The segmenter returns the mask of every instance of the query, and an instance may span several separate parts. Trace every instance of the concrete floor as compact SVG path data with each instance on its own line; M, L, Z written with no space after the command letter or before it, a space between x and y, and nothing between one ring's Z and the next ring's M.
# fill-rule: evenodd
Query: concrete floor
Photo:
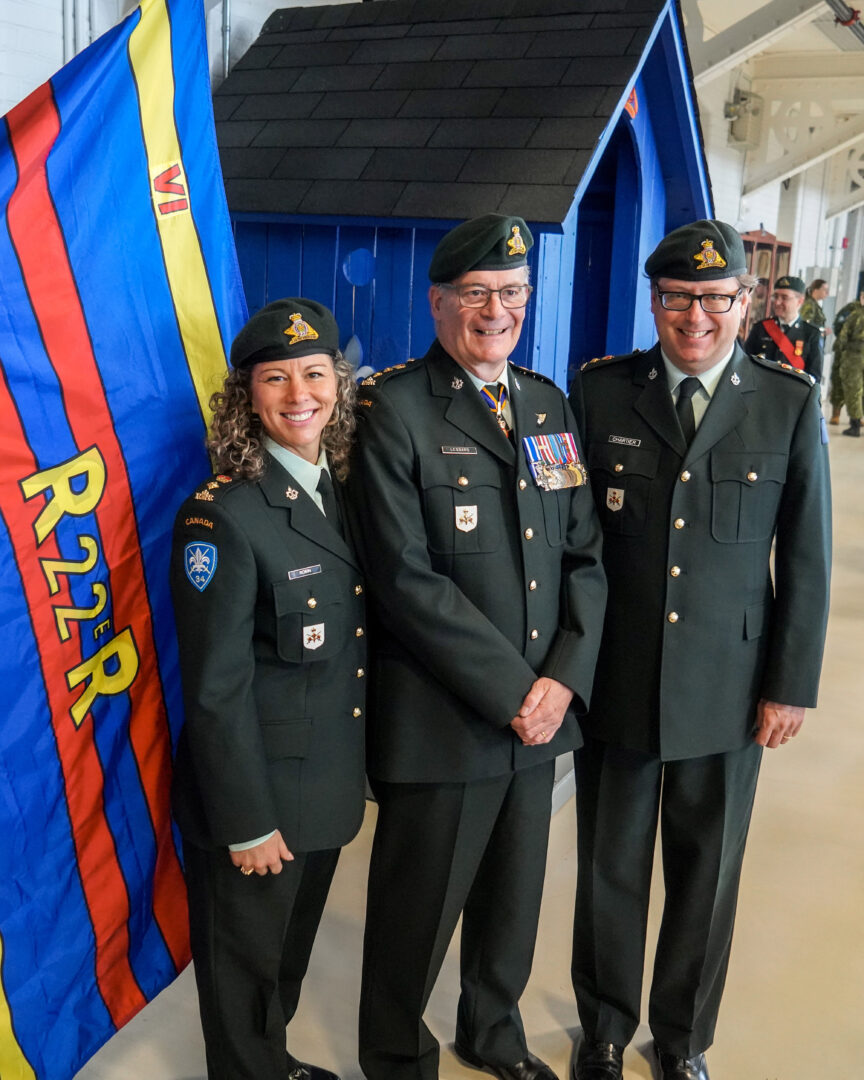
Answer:
M744 871L735 941L715 1045L707 1055L713 1080L818 1080L859 1075L864 1052L864 850L859 830L864 822L864 726L859 722L864 654L864 441L840 437L840 427L830 429L835 513L835 568L832 611L819 710L809 714L800 736L781 750L766 752ZM290 1029L291 1050L299 1057L334 1069L346 1080L360 1080L355 1037L366 866L376 810L371 804L361 834L344 852L316 946L299 1011ZM573 801L554 817L534 975L522 1003L529 1045L566 1080L578 1020L569 981L569 949L576 864ZM77 1080L198 1080L206 1075L191 967L103 1048L79 1074ZM482 1075L461 1065L450 1050L458 991L458 951L452 946L427 1011L427 1021L442 1043L441 1076L447 1080L468 1080ZM643 1026L625 1053L626 1080L652 1078L649 1029ZM650 935L656 934L659 912L653 907Z

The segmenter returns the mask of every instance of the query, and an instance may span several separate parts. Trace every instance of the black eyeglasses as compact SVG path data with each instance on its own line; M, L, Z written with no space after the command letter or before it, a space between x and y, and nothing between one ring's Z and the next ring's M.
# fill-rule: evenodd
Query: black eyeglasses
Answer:
M665 291L656 288L656 293L660 300L661 305L664 309L681 312L689 310L694 301L698 301L703 311L707 313L727 313L745 290L740 289L734 294L710 294L696 295L688 293Z
M447 283L436 283L438 288L449 289L457 293L461 306L469 308L482 308L488 303L492 295L497 293L504 308L521 308L525 307L534 288L528 284L510 285L497 289L491 289L480 285L470 284L458 286Z

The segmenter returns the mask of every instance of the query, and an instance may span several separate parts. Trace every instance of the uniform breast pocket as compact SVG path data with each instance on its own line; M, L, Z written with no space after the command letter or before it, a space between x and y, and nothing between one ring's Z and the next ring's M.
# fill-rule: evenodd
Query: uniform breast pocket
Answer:
M436 554L490 553L498 550L501 540L500 473L494 462L473 455L420 458L420 476L428 546Z
M712 535L717 542L726 543L763 541L770 538L774 530L777 513L785 481L788 458L786 454L770 452L732 452L714 451L711 456L712 502Z
M276 643L278 657L288 663L305 663L326 660L338 654L343 646L346 622L339 583L325 570L322 574L299 580L286 580L275 582L272 587L276 622Z
M643 534L650 507L653 483L656 477L659 460L659 451L647 448L609 444L596 444L590 447L589 470L595 499L604 533L626 536L638 536Z

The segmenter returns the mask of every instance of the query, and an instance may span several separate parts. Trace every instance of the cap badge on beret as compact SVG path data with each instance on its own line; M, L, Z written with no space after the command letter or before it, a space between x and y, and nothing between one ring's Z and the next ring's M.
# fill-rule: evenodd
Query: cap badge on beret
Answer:
M727 263L720 254L714 248L712 239L705 239L701 244L701 250L692 257L697 263L697 270L701 270L726 267Z
M289 337L289 345L295 345L304 341L318 340L319 336L318 332L305 321L300 313L292 313L289 317L291 321L291 325L282 332Z
M508 254L512 256L521 255L525 255L527 251L525 244L523 240L519 226L513 226L511 229L511 236L507 241Z

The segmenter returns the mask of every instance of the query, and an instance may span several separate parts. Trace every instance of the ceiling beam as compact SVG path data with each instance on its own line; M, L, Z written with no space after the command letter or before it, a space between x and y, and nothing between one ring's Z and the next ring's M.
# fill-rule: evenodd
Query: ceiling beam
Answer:
M833 125L820 138L806 141L798 153L787 154L751 169L745 166L743 195L749 195L770 184L787 179L828 158L864 141L864 116L857 116L846 123Z
M825 0L772 0L752 13L706 41L693 41L703 26L696 0L686 0L684 7L689 27L693 28L692 38L688 35L688 45L694 70L694 83L698 90L715 78L746 62L749 58L769 47L790 31L809 24L825 12ZM695 17L690 18L695 7Z
M769 54L754 60L750 72L753 82L772 82L780 80L835 79L857 79L860 84L864 73L864 58L859 51L849 52L830 51L826 52Z
M860 206L864 205L864 187L859 187L841 198L829 203L825 216L826 220L830 220L840 215L848 212Z

